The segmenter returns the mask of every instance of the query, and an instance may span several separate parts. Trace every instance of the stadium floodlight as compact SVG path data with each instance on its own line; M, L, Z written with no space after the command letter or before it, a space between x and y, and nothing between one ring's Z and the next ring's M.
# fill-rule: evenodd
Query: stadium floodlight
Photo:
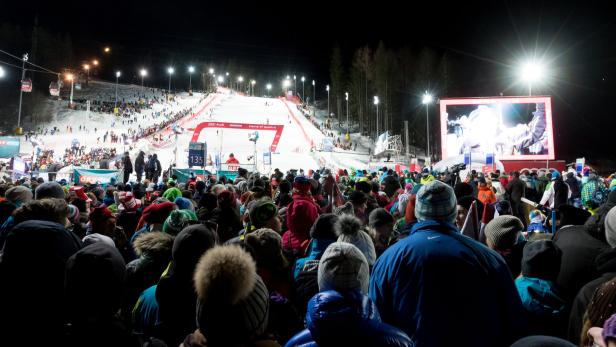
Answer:
M121 72L120 71L116 71L116 78L115 95L115 101L114 108L117 107L118 97L118 89L119 77L121 76Z
M167 71L169 75L168 94L169 92L170 94L171 84L171 79L174 72L175 71L173 67L168 67Z
M379 134L379 105L380 101L378 96L374 96L373 99L373 103L376 107L376 135L375 139L378 138Z
M426 156L427 158L431 158L430 153L430 141L429 112L429 104L432 103L433 99L432 95L427 92L426 90L422 98L422 103L426 105L426 127L427 131L426 138Z
M288 88L291 84L290 80L289 79L285 79L283 82L283 86L286 88Z
M224 81L224 77L221 75L220 74L217 78L218 83L223 83Z
M266 88L268 91L271 90L272 86L269 82L266 86Z
M209 68L209 71L208 72L213 75L215 71L213 68Z
M539 62L535 61L528 61L522 65L520 69L520 78L523 82L528 84L529 92L529 96L532 95L532 84L538 82L544 79L545 75L545 68L543 64Z
M192 90L192 72L193 74L195 70L194 66L190 66L188 67L189 77L189 92L193 91Z
M4 68L0 66L0 78L1 78L5 77L5 73L6 75Z
M72 107L73 103L74 84L74 76L72 73L68 73L66 76L66 80L71 82L71 90L69 100L69 107Z
M147 70L142 68L140 71L141 81L142 90L144 86L144 77L146 77L148 73L147 74Z
M243 82L243 77L241 76L238 77L238 82Z

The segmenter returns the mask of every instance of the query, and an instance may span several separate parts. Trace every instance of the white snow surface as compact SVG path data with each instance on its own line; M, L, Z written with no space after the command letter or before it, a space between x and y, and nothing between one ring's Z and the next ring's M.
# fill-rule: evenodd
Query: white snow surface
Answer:
M175 162L178 168L188 168L188 145L193 134L193 130L200 122L222 122L283 125L284 127L276 152L272 154L272 165L263 165L263 153L268 152L276 131L259 131L259 139L256 144L257 154L257 169L261 172L265 173L277 168L284 170L304 168L304 170L327 167L333 170L340 168L367 168L369 159L364 141L360 141L357 152L337 150L333 153L325 153L314 150L322 143L324 134L307 120L294 103L279 99L243 96L238 94L218 93L207 95L196 93L191 96L186 93L177 94L174 102L155 103L151 110L145 110L137 116L139 121L131 125L126 122L122 125L122 118L109 114L64 109L57 114L52 122L38 126L50 129L56 126L60 133L37 136L42 149L53 149L59 159L75 138L87 149L98 147L115 147L118 154L128 150L133 161L141 149L147 154L157 153L163 167L167 168ZM220 153L223 164L227 159L229 154L233 153L243 166L252 169L253 162L248 159L254 154L255 144L248 140L248 134L253 130L205 128L200 134L199 141L208 143L208 155L214 158L214 153ZM140 139L135 143L118 143L102 142L103 135L108 131L118 134L127 133L129 129L143 128L162 121L163 116L153 119L152 114L156 112L173 113L186 108L192 108L191 113L175 123L184 130L176 136L169 126L161 131L164 140L161 144L150 137ZM116 85L108 83L95 93L102 100L113 100ZM21 154L26 157L32 157L34 150L33 143L22 138ZM121 95L127 97L140 91L141 86L121 86ZM352 134L353 141L361 140L357 134ZM79 125L84 126L87 130L78 131ZM72 126L72 132L67 131L67 126Z

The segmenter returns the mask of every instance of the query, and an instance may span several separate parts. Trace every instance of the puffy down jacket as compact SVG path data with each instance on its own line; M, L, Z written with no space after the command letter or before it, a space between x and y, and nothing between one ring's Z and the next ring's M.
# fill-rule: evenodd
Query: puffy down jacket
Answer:
M307 329L295 335L292 339L288 341L285 347L347 346L394 346L398 347L405 346L415 346L408 336L398 328L382 323L376 307L369 297L358 292L349 292L341 293L332 290L318 293L309 301L306 316Z

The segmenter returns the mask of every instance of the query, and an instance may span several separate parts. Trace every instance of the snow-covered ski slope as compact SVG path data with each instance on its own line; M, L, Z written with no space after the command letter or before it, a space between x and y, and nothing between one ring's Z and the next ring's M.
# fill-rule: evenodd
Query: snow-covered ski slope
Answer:
M128 150L133 160L141 149L147 154L156 153L165 168L174 163L180 168L188 168L188 146L195 130L201 122L224 123L203 129L199 134L198 141L207 143L209 156L213 162L216 154L221 156L223 164L232 152L241 164L249 169L254 169L255 144L247 139L253 130L235 128L235 124L279 125L283 127L276 150L271 156L271 165L263 165L263 153L269 152L276 132L272 130L258 130L259 138L256 144L257 170L265 173L277 167L281 170L298 169L315 169L320 167L339 168L361 168L367 166L368 156L349 153L322 153L316 150L322 142L324 135L299 111L294 103L282 99L245 96L222 90L209 95L179 93L173 102L156 103L151 109L142 111L138 116L138 122L130 124L124 119L110 114L62 109L49 124L38 125L44 129L58 127L59 133L39 136L35 143L23 141L21 151L25 156L31 156L37 143L43 149L53 149L58 159L75 139L88 150L92 147L115 147L118 153ZM112 131L116 134L128 133L129 129L144 128L165 120L165 116L190 107L190 114L156 134L157 139L162 133L163 141L159 141L150 135L135 142L117 143L103 142L103 134ZM93 94L100 99L112 100L116 85L98 82L92 86L98 90L83 95L84 99ZM123 86L121 94L128 98L143 91L139 86ZM173 128L180 129L181 133L175 135ZM164 115L152 117L157 112ZM86 129L79 131L79 125ZM72 131L67 130L67 126L72 127Z

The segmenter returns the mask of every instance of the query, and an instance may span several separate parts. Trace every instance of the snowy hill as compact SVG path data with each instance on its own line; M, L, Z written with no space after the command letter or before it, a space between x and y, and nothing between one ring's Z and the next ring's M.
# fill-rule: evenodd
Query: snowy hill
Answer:
M76 141L88 152L93 148L112 148L119 154L129 150L132 160L142 150L147 154L157 153L163 167L167 168L174 163L180 168L188 168L188 144L194 136L198 141L207 143L209 160L213 163L217 155L225 162L231 152L239 160L241 165L249 169L254 169L254 158L256 149L257 169L261 172L268 172L276 167L282 170L327 167L332 169L343 168L365 168L369 162L368 149L361 144L356 152L337 151L333 153L318 152L325 136L313 123L306 118L294 103L280 99L243 96L225 91L208 95L180 93L171 101L164 101L164 91L133 86L121 85L118 89L118 98L130 102L143 98L154 98L150 108L122 117L108 113L88 112L84 110L73 110L63 107L55 115L52 121L40 126L42 134L29 141L23 140L21 151L24 156L36 158L41 152L53 150L55 160L61 160L67 148ZM90 86L75 94L73 98L113 101L115 97L115 83L90 82ZM271 165L263 165L263 153L270 152L272 144L278 144L271 156ZM156 133L148 136L136 136L149 127L156 127ZM256 143L249 141L248 136L258 128L259 138ZM120 137L119 141L112 143L109 137L111 133ZM176 116L181 110L188 110L185 116ZM195 128L204 127L198 135L194 134ZM87 167L98 164L89 162ZM247 130L248 123L253 128ZM58 130L51 134L53 128ZM278 135L276 129L282 130Z

